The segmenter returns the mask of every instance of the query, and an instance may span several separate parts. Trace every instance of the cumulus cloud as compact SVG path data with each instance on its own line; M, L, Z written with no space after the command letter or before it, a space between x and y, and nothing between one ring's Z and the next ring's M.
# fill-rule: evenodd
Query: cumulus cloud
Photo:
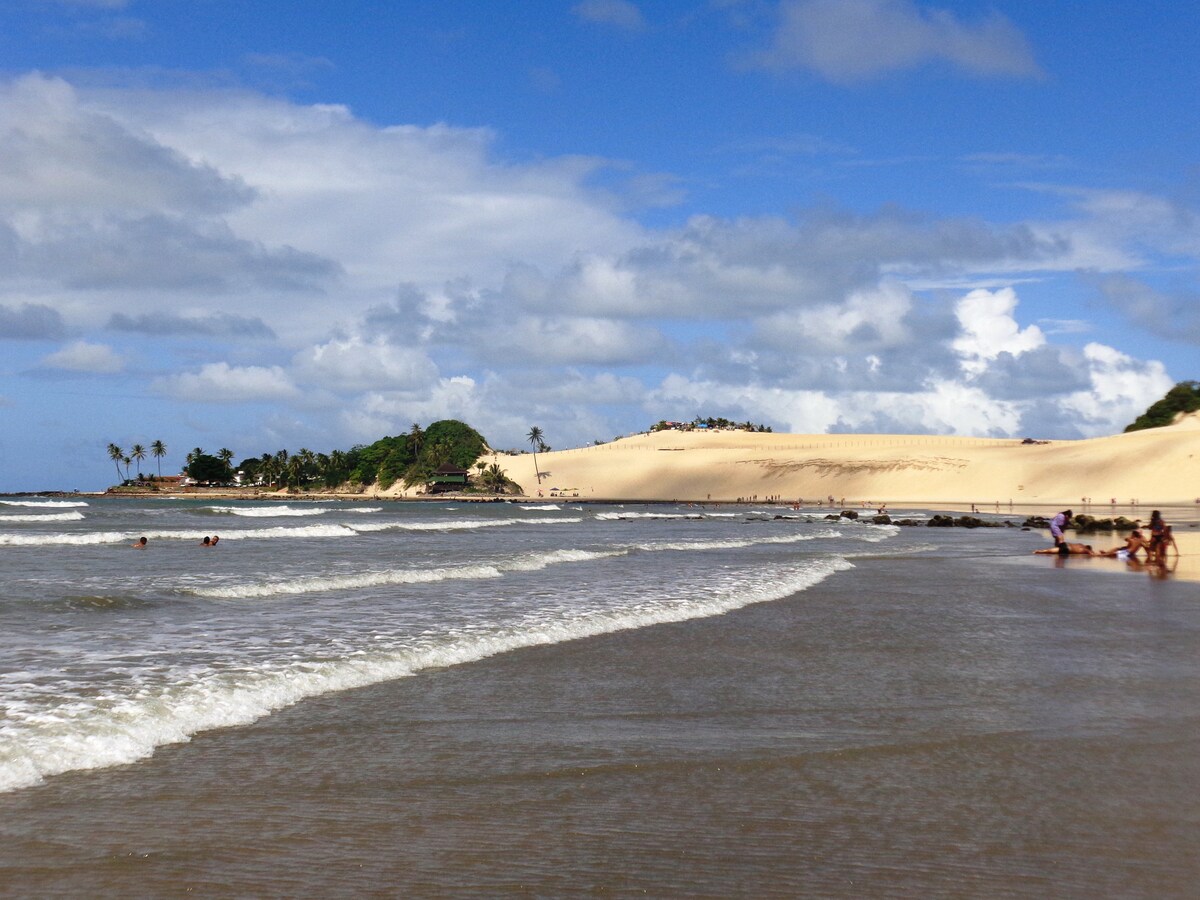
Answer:
M165 354L186 353L186 369L153 381L153 390L186 403L271 403L272 419L261 426L276 444L285 431L310 436L320 416L331 434L369 441L405 422L457 416L498 437L524 434L534 420L554 430L556 445L605 437L655 419L709 413L803 431L880 429L995 434L1036 428L1083 435L1125 425L1125 411L1157 391L1165 375L1160 365L1076 347L1063 329L1022 319L1016 285L1038 273L1065 273L1090 260L1105 294L1140 318L1185 335L1195 318L1175 296L1105 276L1163 253L1187 253L1194 223L1176 204L1112 192L1063 193L1071 211L1056 221L1005 223L931 216L891 207L856 213L829 207L739 219L696 214L674 228L650 229L623 213L624 203L591 188L606 162L572 157L517 163L497 157L491 131L447 126L376 126L335 105L301 105L246 92L86 90L32 75L0 89L0 337L47 338L108 328L131 342L165 336L218 338L229 361L197 357L201 342L143 342L159 364L179 366ZM101 343L86 344L43 364L94 372L123 363Z
M1040 74L1027 38L1006 18L994 10L978 22L964 22L949 11L916 4L910 0L786 0L780 6L780 21L770 47L751 58L754 64L773 70L806 68L831 81L845 84L867 80L893 71L913 68L931 62L944 62L971 75L997 77L1030 77Z
M299 391L285 370L278 366L232 366L224 362L205 364L198 371L181 373L157 379L152 385L153 390L178 400L207 403L251 403L293 400L299 396Z
M124 368L124 359L107 345L92 343L83 340L74 342L43 358L41 365L45 368L84 373L99 374L111 374L119 372Z
M1021 329L1012 314L1017 304L1017 296L1012 288L993 291L982 289L972 291L959 301L956 307L956 314L962 328L962 335L955 340L953 345L963 359L963 367L969 374L983 371L989 361L1003 353L1018 354L1040 347L1045 343L1045 337L1035 324Z
M44 305L26 303L19 307L0 306L0 339L59 339L65 334L65 328L61 315L56 310Z
M437 378L436 366L425 353L418 349L393 345L381 338L369 341L356 337L331 340L303 351L294 359L294 369L298 378L330 390L343 392L376 391L406 391L426 386Z

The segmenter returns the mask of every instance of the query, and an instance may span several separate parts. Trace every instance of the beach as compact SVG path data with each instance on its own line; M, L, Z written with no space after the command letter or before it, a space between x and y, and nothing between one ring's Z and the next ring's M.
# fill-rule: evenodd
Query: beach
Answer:
M0 891L16 896L475 896L1188 897L1200 873L1194 850L1200 837L1200 616L1196 588L1200 512L1184 497L1198 433L1185 427L1074 445L890 443L833 436L801 456L796 435L655 434L584 450L537 454L544 494L487 504L449 496L408 503L370 495L0 497ZM1024 518L1072 504L1076 512L1149 519L1148 499L1159 501L1181 544L1169 566L1035 555L1050 539ZM1108 454L1154 454L1175 466L1172 483L1147 475L1133 498L1072 502L1022 470L1026 490L1013 502L983 502L989 469L1055 450L1076 460L1075 478L1109 485ZM871 499L899 525L840 516ZM942 503L906 503L894 497L904 489L953 496ZM970 515L979 527L928 527L943 514ZM1121 542L1118 531L1081 536L1101 550ZM921 481L931 459L963 461ZM530 455L499 457L503 464L534 467ZM605 501L600 489L653 500Z
M235 647L219 623L243 637L245 654L211 696L234 714L270 661L270 643L302 659L293 674L360 674L359 687L315 691L246 723L199 730L124 764L66 771L0 795L0 879L12 896L472 896L1187 897L1196 883L1200 628L1194 586L1082 561L1032 557L1041 535L1017 530L915 529L779 520L753 509L729 518L669 507L627 507L580 510L441 509L399 505L403 535L454 551L461 566L488 543L515 541L524 569L474 580L323 586L249 574L234 557L200 556L205 572L168 603L146 585L136 598L79 594L38 610L44 623L125 634L104 665L163 648L165 630L208 635L187 667L175 658L173 694ZM426 667L383 671L420 644L404 623L420 620L425 637L473 607ZM287 544L318 554L317 537L231 539L220 547L240 554L273 541L276 572L298 566ZM93 744L136 731L134 708L122 718L93 719ZM231 536L241 528L236 516L172 510L151 542L167 543L176 515L218 520ZM200 550L179 540L157 564L176 568ZM340 541L359 555L358 573L386 571L362 558L367 531ZM332 510L304 521L382 519ZM132 701L118 686L92 681L89 690ZM142 656L141 695L153 694L153 673ZM147 705L145 722L162 731L164 709ZM536 571L534 560L553 545L557 563ZM48 752L60 734L25 735ZM499 624L521 621L525 646ZM618 545L643 549L608 558Z

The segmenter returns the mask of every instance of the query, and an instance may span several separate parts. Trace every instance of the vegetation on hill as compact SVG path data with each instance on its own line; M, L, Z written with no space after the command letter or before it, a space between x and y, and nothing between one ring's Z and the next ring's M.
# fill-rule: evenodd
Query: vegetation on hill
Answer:
M487 449L486 439L471 427L458 420L440 420L423 429L415 423L407 433L382 438L369 445L357 445L346 451L334 450L327 454L314 452L304 447L292 454L285 450L245 458L235 468L232 452L224 448L213 456L196 447L188 455L184 473L200 483L275 486L299 489L350 487L360 488L377 483L385 490L402 480L410 485L423 484L442 465L468 470ZM497 466L480 467L475 474L477 483L489 490L501 492L514 486ZM132 459L120 448L111 443L106 450L120 477L122 464L127 470ZM151 452L161 459L166 447L156 440ZM135 445L132 457L139 458L140 445Z
M1124 430L1128 432L1164 426L1172 424L1178 414L1200 410L1200 381L1184 381L1178 383L1161 399L1152 405Z
M667 430L693 430L697 428L739 430L750 432L770 433L774 430L769 426L761 424L756 425L749 421L740 423L721 417L704 417L696 416L691 422L686 423L661 420L650 428L652 432Z

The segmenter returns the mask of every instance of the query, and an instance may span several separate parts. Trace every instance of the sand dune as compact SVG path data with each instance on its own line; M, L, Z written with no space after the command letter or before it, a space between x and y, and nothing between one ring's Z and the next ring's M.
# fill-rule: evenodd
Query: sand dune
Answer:
M537 454L537 465L543 474L539 489L548 497L552 489L588 499L711 501L777 497L787 500L835 497L848 503L930 504L1077 505L1086 496L1098 507L1114 499L1123 507L1136 500L1143 506L1193 504L1200 493L1200 415L1192 414L1173 426L1094 439L1025 444L1018 440L930 436L758 434L738 431L696 432L667 431L629 437L605 445ZM483 458L498 465L532 497L539 491L533 455L498 455Z

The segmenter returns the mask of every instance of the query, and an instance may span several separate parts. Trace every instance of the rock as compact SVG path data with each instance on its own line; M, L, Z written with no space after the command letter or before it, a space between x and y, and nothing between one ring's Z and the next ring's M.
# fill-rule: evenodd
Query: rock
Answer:
M953 517L946 515L936 514L926 522L928 527L952 527L955 523Z
M840 514L842 518L853 520L857 520L859 516L858 512L854 510L843 510Z
M893 523L889 515L883 514L872 517L872 523L878 525L888 525Z

